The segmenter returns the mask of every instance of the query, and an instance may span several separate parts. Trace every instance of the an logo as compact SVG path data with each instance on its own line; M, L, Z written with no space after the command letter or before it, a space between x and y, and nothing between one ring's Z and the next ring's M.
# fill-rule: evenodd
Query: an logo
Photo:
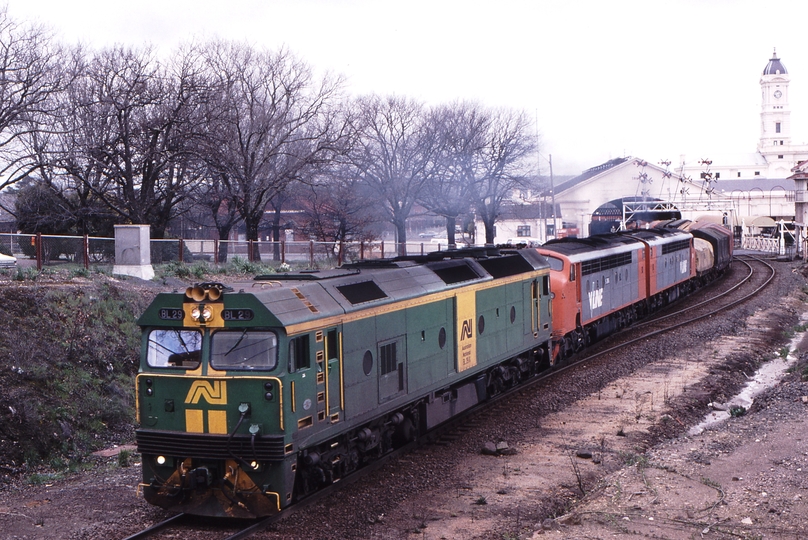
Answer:
M473 337L473 319L467 319L463 321L460 338L461 341L468 339Z
M685 274L687 273L687 260L682 260L680 263L680 273Z
M588 292L589 301L590 305L590 309L593 310L597 308L602 306L603 302L603 289L601 288Z
M185 400L185 404L198 404L201 398L213 405L227 405L227 400L226 381L215 380L211 382L206 380L195 380L191 386Z

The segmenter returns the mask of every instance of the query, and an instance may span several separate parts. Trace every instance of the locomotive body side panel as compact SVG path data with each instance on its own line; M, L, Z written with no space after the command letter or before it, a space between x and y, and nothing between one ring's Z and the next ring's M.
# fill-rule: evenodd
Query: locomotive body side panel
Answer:
M407 310L406 321L408 340L408 368L410 392L417 392L426 388L436 380L444 380L455 370L453 357L455 332L452 322L452 304L445 299L428 304L415 306Z
M639 239L647 245L647 266L650 271L647 278L649 296L654 295L687 281L694 276L693 262L692 234L674 229L665 230L655 229L632 231L631 235Z
M575 266L566 255L560 253L538 250L543 254L550 264L550 289L552 293L552 324L554 337L562 336L575 328L580 311L580 291L576 277ZM530 322L530 314L525 315L525 329L526 333L531 331ZM529 297L531 284L525 282L523 296Z
M376 364L378 360L376 345L377 341L376 318L367 318L344 324L343 350L345 358L345 412L347 421L353 421L371 412L378 407L378 401L367 396L378 396L378 380L376 376Z

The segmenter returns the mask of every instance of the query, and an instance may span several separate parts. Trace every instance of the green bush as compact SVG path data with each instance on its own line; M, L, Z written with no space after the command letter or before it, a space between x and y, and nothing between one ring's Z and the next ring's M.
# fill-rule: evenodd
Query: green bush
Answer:
M0 417L0 453L6 462L27 468L43 463L76 465L86 459L90 452L131 437L134 420L134 378L139 365L140 330L135 321L153 297L140 290L130 290L105 282L55 288L14 287L0 288L0 318L8 323L0 339L0 409L9 412Z

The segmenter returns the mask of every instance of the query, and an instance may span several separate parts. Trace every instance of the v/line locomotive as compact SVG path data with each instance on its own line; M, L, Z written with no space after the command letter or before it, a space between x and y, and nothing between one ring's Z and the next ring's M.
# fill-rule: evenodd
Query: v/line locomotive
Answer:
M362 263L325 271L261 276L246 284L202 283L183 292L159 294L138 322L143 329L141 367L137 380L138 450L142 455L143 481L140 486L147 501L168 509L202 515L252 518L273 514L461 413L575 353L590 343L686 293L730 264L732 239L717 229L697 234L708 241L693 241L697 233L668 228L554 241L535 249L472 249Z

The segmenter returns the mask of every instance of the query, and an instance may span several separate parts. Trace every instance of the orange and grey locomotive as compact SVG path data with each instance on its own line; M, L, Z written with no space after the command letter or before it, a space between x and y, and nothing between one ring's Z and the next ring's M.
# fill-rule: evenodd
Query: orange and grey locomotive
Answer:
M564 360L593 343L625 327L672 302L722 274L731 263L733 246L731 233L719 225L692 227L690 231L680 230L680 223L667 227L632 230L583 238L564 238L547 242L536 250L550 263L553 318L552 363Z
M333 270L295 274L273 274L238 284L202 283L183 292L159 294L138 322L143 331L140 373L137 378L138 448L143 460L142 491L149 502L169 509L202 515L244 517L272 515L323 486L339 480L365 464L414 439L440 423L537 373L550 360L551 322L550 271L546 260L534 249L502 251L466 250L349 265Z

